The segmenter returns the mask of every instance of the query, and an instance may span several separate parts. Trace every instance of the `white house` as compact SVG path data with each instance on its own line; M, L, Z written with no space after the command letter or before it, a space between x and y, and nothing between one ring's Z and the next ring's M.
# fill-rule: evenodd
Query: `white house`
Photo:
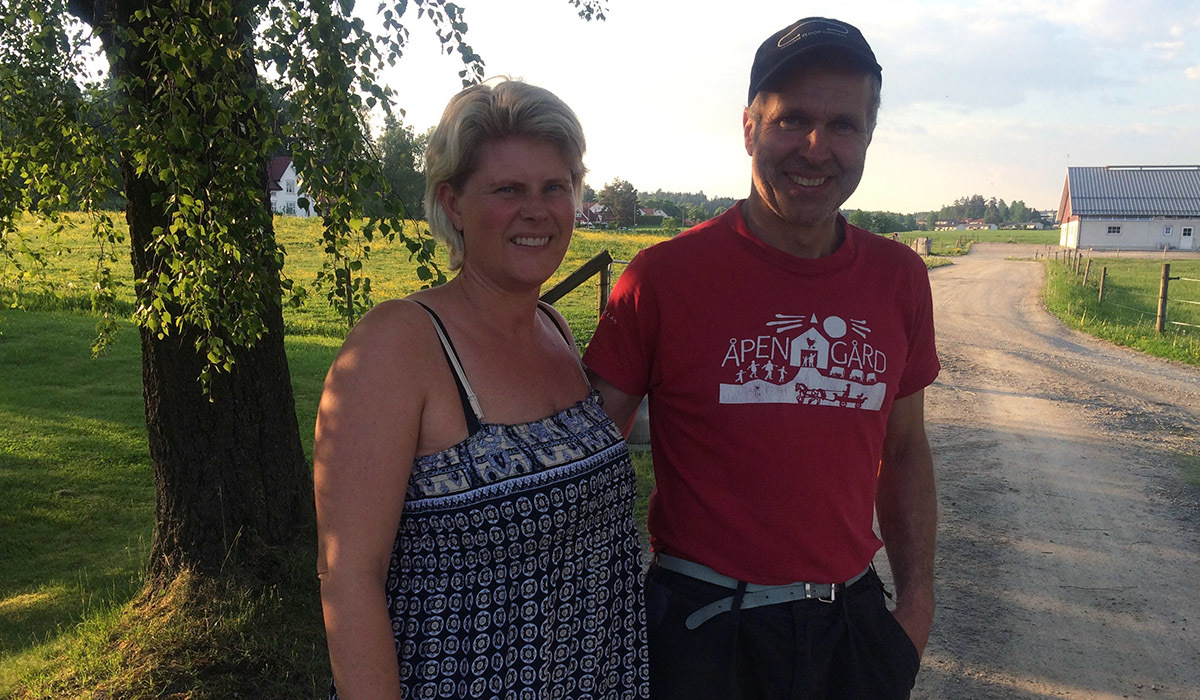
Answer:
M314 215L311 202L306 210L299 206L298 199L304 195L299 189L296 171L291 157L285 156L279 156L271 159L268 165L268 191L270 195L272 210L279 214L307 217Z
M1165 247L1187 250L1200 249L1194 241L1200 226L1200 166L1106 166L1102 167L1069 167L1059 208L1060 245L1069 248L1148 250L1161 250Z
M576 226L585 226L589 227L609 222L616 217L609 211L607 206L594 202L583 202L581 206L576 210Z

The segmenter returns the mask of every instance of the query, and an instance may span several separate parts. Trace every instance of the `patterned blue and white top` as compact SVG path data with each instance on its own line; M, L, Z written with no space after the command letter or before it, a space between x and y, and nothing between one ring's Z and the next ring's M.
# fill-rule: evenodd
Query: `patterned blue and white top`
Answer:
M438 329L449 361L455 372L472 434L456 446L415 460L387 578L386 591L405 698L622 700L648 697L648 658L639 543L632 510L636 489L635 473L620 432L601 408L597 394L542 420L516 425L489 424L484 422L443 327Z

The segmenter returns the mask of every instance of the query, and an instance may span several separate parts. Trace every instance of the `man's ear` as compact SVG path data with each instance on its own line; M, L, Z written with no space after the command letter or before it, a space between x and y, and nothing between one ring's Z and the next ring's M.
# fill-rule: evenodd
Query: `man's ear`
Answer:
M755 118L751 113L748 107L743 112L743 126L745 147L748 154L753 156L754 136L754 130L756 126Z

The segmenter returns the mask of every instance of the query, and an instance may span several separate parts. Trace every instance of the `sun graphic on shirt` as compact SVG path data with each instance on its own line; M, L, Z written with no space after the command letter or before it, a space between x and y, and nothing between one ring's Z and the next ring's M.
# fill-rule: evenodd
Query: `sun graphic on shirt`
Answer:
M767 326L773 327L776 333L781 333L808 326L814 327L819 326L827 338L835 340L845 337L848 331L865 339L870 331L864 320L852 319L848 322L839 316L829 316L822 322L818 321L816 315L799 315L775 314L775 320L767 322Z

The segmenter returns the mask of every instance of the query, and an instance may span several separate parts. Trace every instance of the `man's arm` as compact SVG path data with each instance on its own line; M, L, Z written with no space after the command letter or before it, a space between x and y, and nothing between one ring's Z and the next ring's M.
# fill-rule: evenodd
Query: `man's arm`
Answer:
M616 387L588 367L587 374L593 388L599 392L601 396L604 410L613 421L621 430L623 436L628 436L632 428L637 409L643 397L639 395L627 394Z
M876 496L876 508L882 537L894 579L897 597L894 615L911 637L918 651L923 655L933 621L934 605L933 566L937 520L937 500L931 452L924 428L924 390L894 401L888 422Z

